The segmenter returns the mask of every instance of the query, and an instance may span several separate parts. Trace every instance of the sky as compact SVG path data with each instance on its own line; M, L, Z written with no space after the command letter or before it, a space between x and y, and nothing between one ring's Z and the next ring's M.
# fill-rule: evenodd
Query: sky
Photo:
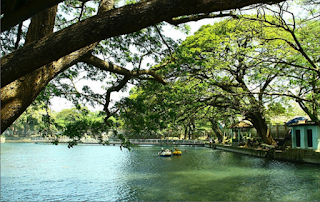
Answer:
M174 39L177 40L179 39L184 40L187 36L191 36L192 35L203 25L212 24L218 20L216 19L204 19L195 22L191 22L187 23L191 28L189 35L187 35L175 29L171 26L168 26L164 28L164 35L169 36ZM63 98L61 98L55 97L51 99L51 110L58 112L64 109L68 109L73 107L73 104L69 101ZM97 93L101 93L105 92L105 91L101 89L102 83L103 82L95 82L88 80L82 80L77 82L76 83L77 89L82 89L83 85L87 85L91 87L96 90ZM112 92L111 97L112 101L118 101L122 98L128 96L130 88L125 92ZM91 106L87 105L88 109L92 111L99 111L103 110L103 106L98 106L98 105L94 108Z

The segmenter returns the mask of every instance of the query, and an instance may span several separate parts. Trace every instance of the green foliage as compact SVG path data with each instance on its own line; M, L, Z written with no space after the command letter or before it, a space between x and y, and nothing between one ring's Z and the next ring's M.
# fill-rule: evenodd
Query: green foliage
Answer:
M320 51L320 30L319 9L308 1L310 14L304 19L295 18L286 7L286 3L275 6L261 6L255 15L243 15L236 19L227 19L212 25L202 26L194 35L189 37L180 45L172 39L161 34L166 23L162 23L146 28L134 33L118 36L101 41L92 52L93 54L122 67L128 67L138 72L143 69L160 69L161 74L168 82L166 86L150 81L146 76L132 77L130 81L135 85L139 81L137 88L132 89L130 97L124 99L113 108L122 107L118 115L109 121L112 127L105 125L105 115L90 112L86 109L81 107L84 102L93 106L105 103L107 89L116 86L125 76L102 71L88 64L78 63L57 76L37 98L37 103L49 107L52 96L60 96L73 102L76 108L63 111L55 115L46 110L39 119L30 114L26 114L13 126L21 131L24 123L36 123L37 129L47 136L58 137L65 134L74 140L69 143L70 147L79 143L81 138L87 135L96 137L103 142L100 134L121 126L131 135L138 135L143 137L178 136L184 131L184 135L197 137L204 130L208 133L213 133L218 123L229 125L239 116L247 116L258 112L261 119L281 113L285 113L285 108L288 108L278 96L294 99L312 119L319 122L320 109L319 104L320 75L319 71ZM60 4L55 27L57 31L96 14L98 9L98 1L65 1ZM18 27L14 27L10 31L2 33L2 55L13 51L24 42L26 30L22 25L21 41L17 36L19 31ZM104 92L100 93L85 84L81 89L77 89L75 83L83 79L94 81L102 81ZM130 147L124 135L116 134L123 142L123 147ZM191 30L188 24L177 28L186 33ZM162 69L161 67L169 58L175 58ZM127 1L127 5L137 1ZM292 19L284 18L285 14ZM42 126L38 120L43 120ZM58 138L53 143L58 144Z
M266 118L270 119L276 115L292 115L292 102L284 101L294 98L304 110L315 122L319 109L319 105L317 101L319 96L319 40L313 40L319 37L319 21L315 20L307 21L292 21L284 18L284 13L290 13L279 5L279 11L270 7L261 9L257 15L245 15L237 19L228 19L215 24L202 26L194 35L187 38L174 52L174 61L161 70L162 75L170 82L166 87L149 82L140 83L137 89L132 91L130 97L122 101L124 108L121 112L121 116L125 121L125 128L141 133L164 133L165 129L172 130L185 128L185 134L206 127L211 122L213 131L217 123L230 124L235 117L241 115L253 119L259 119L266 124ZM272 11L274 15L263 15L262 9ZM279 95L283 99L278 99Z
M141 69L146 69L151 68L162 61L166 56L170 54L171 49L173 49L177 46L177 42L168 37L162 35L164 23L161 23L154 26L146 28L134 33L119 36L107 39L100 42L93 51L93 55L101 57L107 61L109 61L121 67L138 71ZM118 74L106 72L84 63L80 63L70 68L59 75L47 86L46 90L49 95L62 97L72 102L76 106L80 104L88 104L94 107L105 103L105 95L106 91L119 83L124 77ZM84 79L95 82L99 82L102 87L100 90L94 89L89 85L82 86L82 89L77 89L75 84L79 81ZM136 83L139 79L144 79L148 76L141 76L130 79L131 83ZM121 90L126 90L126 85L123 89Z
M62 135L66 136L72 139L69 143L69 148L74 146L81 142L81 138L88 136L98 139L100 144L109 144L103 141L102 134L106 134L111 128L104 122L103 116L99 113L95 113L91 112L86 108L78 108L66 109L56 114L56 127L63 131Z
M268 109L267 113L272 117L273 116L278 116L285 115L287 111L287 110L282 104L277 102L273 102L273 103L268 104Z
M146 28L137 32L119 36L103 40L98 44L92 52L93 55L124 68L136 70L137 72L141 69L148 69L162 61L177 44L174 40L162 34L165 23L161 23ZM123 75L114 73L110 73L84 63L78 63L60 74L48 84L46 88L36 100L45 102L48 105L50 105L50 99L54 96L65 98L70 101L76 106L88 104L94 107L106 103L106 90L117 85L123 79ZM84 20L89 17L97 14L100 1L95 0L93 1L67 1L61 2L58 6L58 11L56 16L55 31L59 31L80 21ZM16 38L22 37L18 44L23 44L27 30L27 26L22 26L22 35L18 34L18 27L14 27L10 31L1 33L2 38L1 42L2 56L15 50ZM88 80L88 83L99 82L102 89L95 89L88 85L83 86L78 89L76 85L77 82L84 79ZM147 76L141 76L139 77L134 77L130 80L133 84L138 80L147 78ZM180 26L179 30L189 31L188 26ZM123 2L118 1L115 7L122 6ZM127 4L134 3L136 1L128 1Z
M46 113L44 109L40 109L36 106L30 106L3 134L7 137L13 136L16 137L29 137L33 136L38 135L39 131L43 129L45 127L44 124L43 119Z
M124 121L123 129L126 129L128 134L135 134L140 137L149 138L157 138L169 136L180 137L184 136L184 138L195 138L207 134L207 135L212 133L211 125L208 119L215 117L218 121L227 118L223 114L231 116L231 114L217 111L213 112L214 109L205 105L205 103L195 102L194 93L200 93L200 88L194 86L194 84L188 83L172 82L165 86L152 82L146 82L138 86L139 88L132 89L130 97L122 100L122 108L120 116Z

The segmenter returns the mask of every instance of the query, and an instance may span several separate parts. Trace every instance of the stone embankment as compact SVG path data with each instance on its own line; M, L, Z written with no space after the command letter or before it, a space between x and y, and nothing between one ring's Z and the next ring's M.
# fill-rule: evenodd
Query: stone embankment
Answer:
M219 144L214 144L215 148L222 150L238 153L243 154L259 157L273 159L289 161L307 163L320 164L320 151L316 150L308 149L294 149L290 148L284 151L280 150L277 150L273 148L267 148L263 149L235 146Z

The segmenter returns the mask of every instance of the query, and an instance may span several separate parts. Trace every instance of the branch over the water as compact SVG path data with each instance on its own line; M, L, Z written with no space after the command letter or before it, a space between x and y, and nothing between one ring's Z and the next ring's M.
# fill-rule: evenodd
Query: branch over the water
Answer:
M157 24L162 21L167 21L175 17L203 13L207 13L245 7L246 6L258 3L270 3L270 0L226 0L222 1L212 0L154 0L150 1L127 5L92 17L77 23L60 31L43 38L40 40L25 46L2 58L1 79L1 85L4 86L21 77L45 65L81 48L104 39L134 32L146 27ZM283 0L276 0L271 3L277 3Z
M106 71L122 75L127 77L134 78L139 78L139 76L144 75L149 75L153 77L153 81L154 80L160 83L165 84L167 83L163 78L154 71L152 70L146 70L132 71L116 65L110 62L107 62L95 56L88 54L82 57L81 57L80 61L90 64L104 71Z

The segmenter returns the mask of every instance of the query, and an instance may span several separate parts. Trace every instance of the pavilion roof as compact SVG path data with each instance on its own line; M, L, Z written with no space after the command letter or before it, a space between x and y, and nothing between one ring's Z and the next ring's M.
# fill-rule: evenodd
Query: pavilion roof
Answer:
M251 122L246 120L244 120L233 124L230 126L228 127L231 128L253 128L253 126Z

